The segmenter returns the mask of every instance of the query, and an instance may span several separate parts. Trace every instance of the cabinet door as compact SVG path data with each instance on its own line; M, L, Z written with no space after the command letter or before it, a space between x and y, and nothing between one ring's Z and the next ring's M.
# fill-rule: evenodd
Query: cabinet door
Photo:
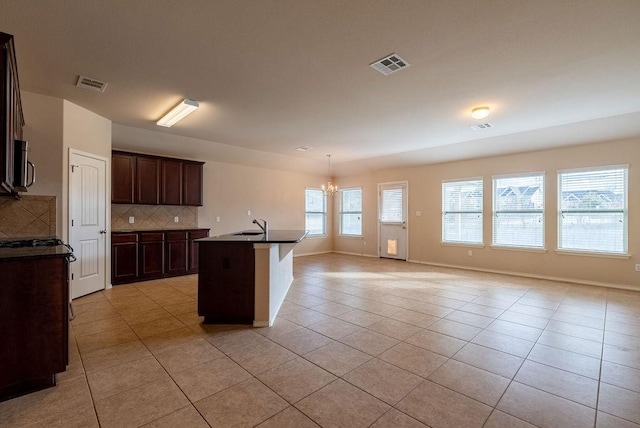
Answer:
M191 273L198 273L198 249L199 245L193 240L206 237L210 236L209 235L209 230L195 230L188 232L189 244L189 260L188 271Z
M177 231L175 232L166 232L166 266L165 273L169 275L181 274L186 273L187 269L188 255L188 250L187 231Z
M159 205L160 170L160 159L140 156L136 156L136 176L135 185L136 193L134 203L140 204Z
M24 123L18 79L13 37L7 34L1 33L0 38L0 189L4 192L14 192L14 140L22 138L22 130Z
M183 179L183 161L175 160L162 159L161 164L161 204L166 205L179 205L182 203Z
M124 234L112 235L112 284L119 284L134 281L138 276L138 237L136 233Z
M117 203L130 204L134 203L134 183L136 160L136 156L120 153L112 153L112 188L111 203Z
M140 263L139 278L148 278L148 279L160 277L164 274L164 233L160 232L141 232L140 234L139 255Z
M203 164L194 162L183 162L183 193L182 204L184 205L203 206L203 201L202 193L203 187L202 183L203 179Z

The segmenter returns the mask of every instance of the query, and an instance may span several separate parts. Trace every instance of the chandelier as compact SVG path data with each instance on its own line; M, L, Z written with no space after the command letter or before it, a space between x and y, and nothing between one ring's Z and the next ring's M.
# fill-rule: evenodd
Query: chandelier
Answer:
M338 190L338 187L332 184L331 179L331 155L329 154L326 156L328 157L329 169L329 179L327 183L322 185L322 189L324 194L333 196Z

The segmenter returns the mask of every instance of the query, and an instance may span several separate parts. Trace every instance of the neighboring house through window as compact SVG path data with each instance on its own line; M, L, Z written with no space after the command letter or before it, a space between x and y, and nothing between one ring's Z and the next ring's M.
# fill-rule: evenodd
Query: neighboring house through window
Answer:
M498 246L543 249L545 245L544 234L545 227L544 206L544 173L532 173L514 176L499 176L493 178L493 235L492 244Z
M442 240L444 243L483 244L483 178L478 178L461 181L448 181L442 183Z
M628 182L628 166L606 167L558 171L558 249L569 251L626 255L628 250L628 213L627 204Z

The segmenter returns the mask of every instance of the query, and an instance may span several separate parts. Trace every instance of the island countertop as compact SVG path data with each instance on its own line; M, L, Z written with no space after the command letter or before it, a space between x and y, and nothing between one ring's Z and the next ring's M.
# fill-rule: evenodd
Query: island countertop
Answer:
M260 230L246 230L240 232L197 239L194 242L200 243L215 242L266 243L297 243L306 237L308 232L303 230L269 230L266 235Z

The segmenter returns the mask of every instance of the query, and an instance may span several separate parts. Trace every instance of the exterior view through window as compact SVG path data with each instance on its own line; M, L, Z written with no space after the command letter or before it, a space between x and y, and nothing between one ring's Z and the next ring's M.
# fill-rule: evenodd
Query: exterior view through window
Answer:
M565 250L617 254L626 254L628 250L628 220L627 203L628 169L627 165L607 168L559 171L558 178L559 217L558 222L558 249Z
M305 191L305 229L309 232L308 235L326 235L326 222L327 208L326 197L322 189L308 188Z
M341 235L360 236L362 235L362 189L359 188L355 189L341 189L340 233Z
M532 248L544 248L544 232L545 228L544 207L544 176L541 172L536 174L513 176L493 177L493 245Z
M482 244L483 240L483 181L482 178L465 181L442 182L442 241L449 243L461 243Z

